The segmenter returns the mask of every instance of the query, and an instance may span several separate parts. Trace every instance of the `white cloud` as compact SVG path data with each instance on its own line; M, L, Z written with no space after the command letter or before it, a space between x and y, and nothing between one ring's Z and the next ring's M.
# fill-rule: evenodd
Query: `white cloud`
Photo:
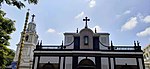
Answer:
M129 10L126 11L122 14L128 14L132 12Z
M97 32L103 31L101 30L103 29L98 26L94 26L92 29L94 32L96 27Z
M143 31L140 32L136 34L138 37L141 37L150 35L150 27L147 28Z
M141 21L143 20L144 16L140 13L138 13L137 16Z
M75 19L83 18L85 15L85 13L83 11L76 16L75 15Z
M89 7L92 8L96 6L96 1L94 0L90 0L89 3Z
M56 31L54 29L50 28L46 31L50 33L55 33Z
M149 23L150 23L150 15L146 16L143 20L144 22Z
M127 10L121 14L115 16L118 18L124 15L131 13L131 11L129 10Z
M136 28L136 26L138 22L137 21L137 17L131 17L129 21L128 21L121 27L121 31L124 31L133 29L135 26Z

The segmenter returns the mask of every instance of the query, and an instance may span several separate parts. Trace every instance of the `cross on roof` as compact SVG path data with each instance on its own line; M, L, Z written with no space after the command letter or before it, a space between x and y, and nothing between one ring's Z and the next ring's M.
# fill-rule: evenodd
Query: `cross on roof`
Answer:
M32 23L34 20L35 15L33 13L32 18Z
M87 28L87 21L89 21L91 20L87 18L89 17L84 17L86 18L82 20L85 21L86 25L85 24L85 28Z

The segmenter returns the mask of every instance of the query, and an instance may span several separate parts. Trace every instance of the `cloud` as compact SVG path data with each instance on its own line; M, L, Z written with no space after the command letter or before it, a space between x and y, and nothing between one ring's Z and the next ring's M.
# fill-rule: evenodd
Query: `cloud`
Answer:
M138 37L142 37L150 35L150 27L147 28L143 31L140 32L136 34Z
M142 20L146 23L150 23L150 15L147 16Z
M92 8L96 6L96 0L90 0L89 3L89 7Z
M94 32L96 27L97 32L103 31L101 30L103 29L98 26L94 26L92 29Z
M83 11L76 16L75 15L75 19L77 19L85 17L85 13Z
M56 31L54 29L50 28L46 31L50 33L55 33Z
M121 27L121 31L125 31L133 29L135 26L136 28L136 26L138 22L137 21L137 17L131 17L129 21L128 21Z
M132 12L130 10L126 10L123 14L128 14Z
M140 20L141 21L143 21L144 16L140 13L138 13L137 16Z
M131 11L129 10L127 10L121 14L115 16L119 18L120 17L127 14L131 13Z

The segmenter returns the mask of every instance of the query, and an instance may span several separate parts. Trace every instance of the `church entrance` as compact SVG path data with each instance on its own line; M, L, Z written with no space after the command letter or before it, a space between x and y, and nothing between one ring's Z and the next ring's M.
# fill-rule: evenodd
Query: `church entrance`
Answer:
M96 69L96 67L93 61L89 59L84 59L80 61L78 65L77 69Z

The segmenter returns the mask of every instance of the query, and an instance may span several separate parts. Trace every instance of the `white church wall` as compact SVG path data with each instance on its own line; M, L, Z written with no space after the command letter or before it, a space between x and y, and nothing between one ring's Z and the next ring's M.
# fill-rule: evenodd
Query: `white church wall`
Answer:
M47 62L54 63L58 63L59 61L59 57L40 57L40 63L49 63Z
M87 58L85 57L78 57L78 65L81 60Z
M20 48L20 46L19 48L17 43L17 49L15 53L15 57L14 57L13 61L18 61L18 56Z
M140 67L140 69L143 69L142 59L140 58L138 58Z
M61 61L60 65L60 69L63 69L63 61L64 57L61 57L61 59L60 63Z
M66 57L66 64L65 65L66 69L72 69L72 57Z
M114 63L113 58L110 58L111 65L111 69L114 69Z
M102 43L107 46L109 46L109 35L100 35L99 39L101 43ZM100 49L106 49L107 51L108 48L103 46L103 45L101 45L100 43Z
M101 60L101 68L104 69L108 69L109 67L108 58L106 57L102 57Z
M35 57L35 64L33 65L34 67L34 69L37 69L38 59L38 57Z
M64 45L67 45L71 43L72 41L73 43L74 37L73 39L73 35L65 35L65 39L64 42L65 40ZM73 45L75 44L73 44L65 48L68 49L73 49L74 48Z
M115 58L116 64L117 65L126 65L124 64L131 65L137 65L136 60L136 58Z
M95 65L95 57L86 57L89 59L93 61Z

